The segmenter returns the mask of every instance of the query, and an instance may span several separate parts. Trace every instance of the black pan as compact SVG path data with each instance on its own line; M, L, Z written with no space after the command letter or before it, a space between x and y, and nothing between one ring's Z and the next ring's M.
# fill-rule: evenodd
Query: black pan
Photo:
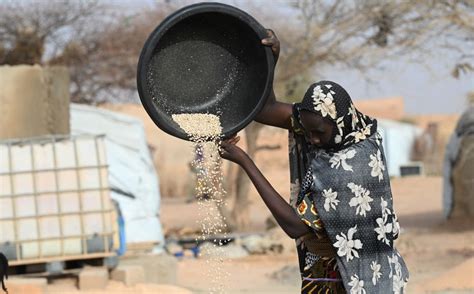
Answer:
M260 40L266 37L266 30L253 18L243 11L234 7L218 3L200 3L182 8L169 16L151 33L142 50L138 64L137 81L138 90L141 101L148 114L159 128L171 135L184 139L190 139L171 118L171 114L190 113L207 113L219 115L223 129L223 137L227 138L245 127L261 109L272 87L274 61L271 49L262 45Z

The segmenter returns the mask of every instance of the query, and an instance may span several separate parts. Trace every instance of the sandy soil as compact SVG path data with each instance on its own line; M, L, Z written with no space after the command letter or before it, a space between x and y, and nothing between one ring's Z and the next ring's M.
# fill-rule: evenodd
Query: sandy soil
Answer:
M392 180L392 186L395 202L395 207L398 213L403 232L397 243L397 247L405 258L411 274L410 293L449 293L445 291L461 291L474 290L473 284L474 230L471 222L463 221L445 222L442 214L441 197L442 179L438 177L406 177ZM268 293L272 290L278 293L295 293L295 285L281 284L267 277L272 273L287 265L296 265L296 256L252 256L238 261L238 266L228 266L232 278L228 284L231 290L252 293ZM164 200L162 211L162 220L165 228L176 227L186 227L190 229L193 225L189 220L196 220L195 212L196 205ZM179 284L196 290L205 291L206 283L202 281L204 275L196 274L205 269L205 263L201 260L185 260L179 262ZM255 196L252 208L252 228L258 230L264 227L263 223L269 213ZM187 216L185 220L177 215L175 211L180 211ZM235 278L243 282L235 284Z
M77 289L76 285L76 280L72 278L68 279L63 279L54 281L53 284L48 285L46 292L53 294L73 293L96 294L114 293L141 294L155 294L160 293L165 294L190 294L194 292L184 288L171 285L143 284L138 284L133 287L126 287L123 283L115 281L109 281L107 286L105 290L95 290L81 291Z
M472 222L456 220L447 222L443 218L441 201L442 181L441 177L409 177L392 179L392 187L395 205L403 230L397 246L407 262L411 275L409 286L409 293L474 293L474 227ZM140 105L110 105L106 108L132 115L143 120L148 136L148 143L154 150L154 157L161 181L162 203L160 218L166 232L186 231L191 232L198 229L197 204L184 202L190 188L188 163L191 158L190 145L165 134L156 128ZM287 267L293 267L297 265L296 255L257 255L225 262L223 266L231 275L225 282L227 293L298 293L299 289L298 280L292 279L283 283L270 277L273 273ZM287 162L287 132L264 128L258 144L281 145L281 149L259 152L256 157L257 164L275 187L284 197L288 199L289 181ZM198 293L208 293L209 283L206 279L205 271L208 266L204 259L186 258L178 262L178 277L177 286L186 288ZM255 190L251 189L250 195L251 207L251 225L248 231L259 232L265 230L265 221L270 214L261 201ZM106 291L92 293L173 293L169 288L165 291L154 285L141 284L129 289L119 282L111 282ZM431 121L440 121L442 137L447 137L454 127L457 116L434 116L415 117L414 121L422 127ZM51 293L68 293L76 291L73 282L66 280L48 286L48 290L55 290Z

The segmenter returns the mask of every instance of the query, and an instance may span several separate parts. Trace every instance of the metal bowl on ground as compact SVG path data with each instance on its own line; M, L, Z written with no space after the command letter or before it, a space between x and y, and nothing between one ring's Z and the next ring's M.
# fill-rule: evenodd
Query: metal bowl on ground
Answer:
M272 87L274 62L271 49L260 44L262 39L266 37L266 31L256 20L246 13L234 7L218 3L200 3L182 8L169 16L151 33L142 50L138 64L137 81L138 90L141 101L148 114L159 128L172 135L184 139L189 139L188 135L171 119L172 114L191 113L207 113L219 115L223 130L223 137L228 137L245 127L261 109Z

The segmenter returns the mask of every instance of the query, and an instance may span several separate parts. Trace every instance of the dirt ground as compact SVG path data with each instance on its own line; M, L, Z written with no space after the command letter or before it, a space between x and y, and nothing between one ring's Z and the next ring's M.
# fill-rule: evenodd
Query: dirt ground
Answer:
M405 259L411 275L409 284L408 293L474 293L474 231L472 222L455 220L448 222L443 219L441 200L442 179L438 177L409 177L405 178L391 179L395 205L403 231L396 245ZM243 258L228 260L223 263L222 268L229 273L229 278L223 281L226 293L299 293L299 281L296 273L287 273L286 280L277 280L271 276L285 268L293 271L298 262L294 253L285 255L253 255ZM162 202L161 219L166 230L185 228L190 231L197 229L197 204L187 203L182 199L166 199ZM177 286L187 289L194 293L209 293L209 282L205 273L209 267L206 260L189 257L178 261ZM73 280L62 279L47 287L49 293L185 293L171 288L160 288L161 286L149 284L140 284L134 287L125 287L122 283L110 281L106 291L79 291L75 288ZM255 232L265 228L264 221L270 215L256 195L252 196L252 227Z
M396 245L405 259L411 274L408 293L474 293L474 227L472 222L455 220L448 222L444 220L442 210L442 177L409 177L392 179L392 188L394 196L394 203L403 231ZM185 184L189 179L188 163L191 158L191 149L189 144L171 137L158 130L139 105L110 105L105 108L128 114L143 120L147 134L148 142L154 153L155 164L159 173L162 198L160 219L166 232L179 231L193 231L198 229L197 203L186 203L186 196L193 187ZM222 266L230 275L223 282L226 293L299 293L299 282L295 268L297 264L295 252L284 255L252 255L247 257L225 261ZM275 187L284 197L288 199L289 185L287 159L287 133L266 127L259 140L259 144L281 145L277 150L259 152L256 157L257 164ZM209 282L205 274L209 266L205 260L188 257L178 261L177 286L187 289L194 293L209 293ZM47 286L49 293L189 293L163 286L148 284L140 284L134 287L125 287L122 283L110 281L106 291L82 292L76 290L73 280L64 279ZM265 221L270 214L260 199L255 190L251 189L250 193L251 209L251 223L248 232L262 232L265 228ZM442 137L448 137L456 122L458 116L421 116L414 119L421 127L433 120L440 121ZM271 277L277 272L283 272L284 280Z
M474 237L473 222L457 221L446 222L443 218L441 201L442 179L438 177L406 177L392 180L395 208L398 213L403 232L396 245L405 259L410 271L409 293L474 293ZM298 293L298 282L292 282L282 283L270 278L270 275L286 266L297 265L296 255L281 256L277 255L251 256L237 260L232 260L226 267L230 273L231 278L226 283L229 293ZM195 219L196 204L186 204L178 201L164 200L162 210L162 221L165 228L184 227L191 229ZM206 292L207 281L203 281L206 264L203 260L185 259L179 262L178 281L179 285L197 292ZM252 226L256 231L264 227L264 221L269 214L256 196L252 208ZM179 215L175 211L180 211Z

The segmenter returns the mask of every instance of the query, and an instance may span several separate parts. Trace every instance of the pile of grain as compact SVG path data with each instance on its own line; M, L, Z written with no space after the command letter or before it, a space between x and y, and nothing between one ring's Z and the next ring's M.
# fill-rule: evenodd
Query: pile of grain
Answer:
M224 201L225 192L223 188L222 160L219 154L222 129L219 117L212 114L204 114L198 113L192 114L186 113L172 115L172 118L189 137L193 143L194 160L192 164L197 173L197 181L195 190L199 205L200 225L202 233L200 239L207 240L213 236L225 236L226 232L226 227L225 220L220 213L220 207L225 204ZM204 247L215 252L203 252L203 256L208 256L206 260L208 267L207 277L211 284L210 293L225 293L224 281L228 278L229 274L224 269L222 264L226 259L220 242L214 240L213 247Z
M190 135L193 142L206 141L214 141L219 139L222 133L222 129L219 117L215 115L211 114L205 114L197 113L191 114L186 113L182 114L173 114L172 118L180 127L186 134Z

